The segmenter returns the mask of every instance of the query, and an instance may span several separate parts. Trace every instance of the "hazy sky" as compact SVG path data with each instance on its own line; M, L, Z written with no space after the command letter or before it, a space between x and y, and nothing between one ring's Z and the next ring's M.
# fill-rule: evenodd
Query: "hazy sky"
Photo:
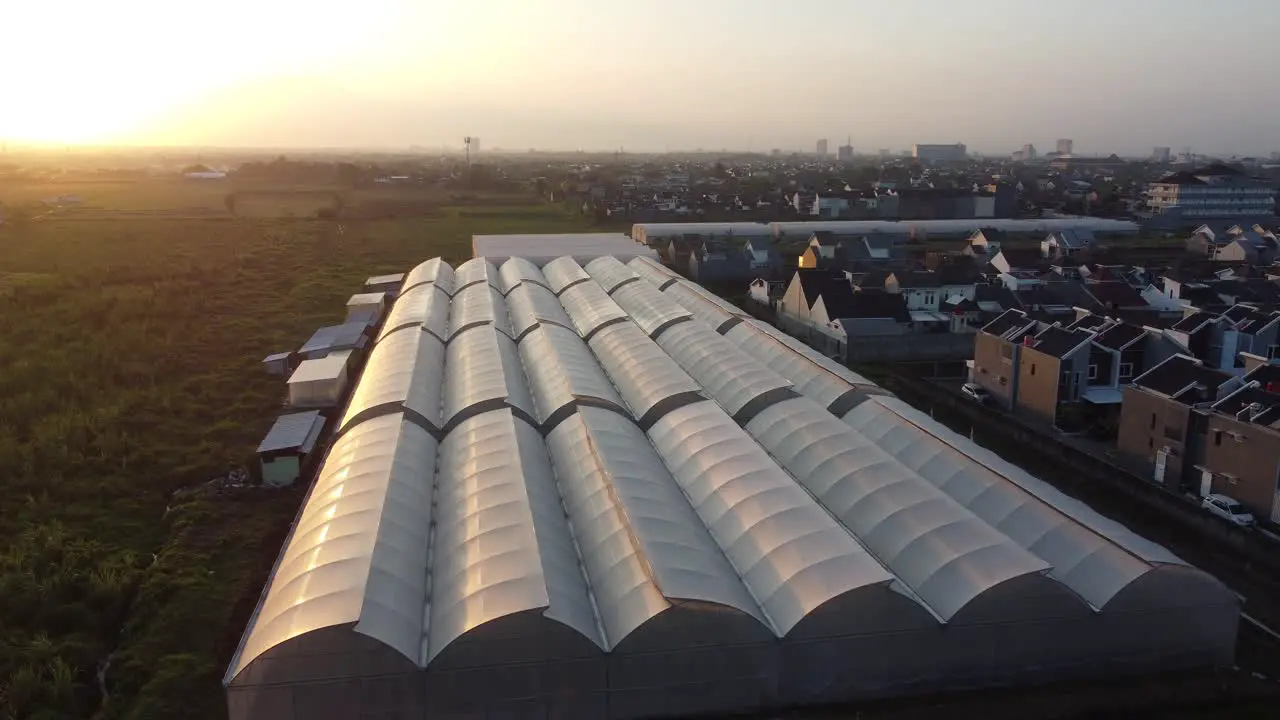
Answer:
M1008 153L1028 141L1047 152L1059 136L1075 139L1077 153L1144 153L1157 144L1209 153L1256 154L1280 148L1280 0L497 0L223 0L200 3L172 0L1 0L0 139L11 141L297 147L460 146L463 135L481 136L484 147L566 149L812 149L817 137L830 138L832 149L849 135L858 151L909 147L912 142L965 142L974 150Z

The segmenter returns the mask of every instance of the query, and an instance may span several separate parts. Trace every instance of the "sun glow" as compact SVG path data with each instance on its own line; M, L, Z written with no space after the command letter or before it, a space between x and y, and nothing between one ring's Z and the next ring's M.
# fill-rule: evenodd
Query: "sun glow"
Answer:
M0 88L0 140L49 144L143 142L167 116L216 91L269 76L328 73L342 53L371 40L381 25L392 23L395 15L369 6L396 6L392 0L361 2L359 12L337 11L325 3L284 0L226 0L215 4L122 0L106 4L93 0L66 0L58 3L8 2L3 12L4 38L0 43L0 64L7 76Z

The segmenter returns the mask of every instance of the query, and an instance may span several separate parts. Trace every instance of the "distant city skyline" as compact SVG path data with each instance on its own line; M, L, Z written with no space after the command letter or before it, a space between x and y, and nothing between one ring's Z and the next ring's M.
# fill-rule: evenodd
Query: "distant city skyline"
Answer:
M784 11L763 0L650 1L644 10L580 0L487 0L482 7L459 0L365 0L359 13L329 14L298 0L225 0L217 14L154 0L120 0L107 6L85 0L22 4L6 10L6 26L25 29L0 43L0 63L33 70L12 74L0 118L0 142L253 147L405 148L412 145L460 147L464 136L485 137L485 148L659 152L707 149L812 151L818 138L850 138L854 147L908 150L914 143L965 143L974 153L1010 154L1028 143L1051 149L1058 138L1072 138L1076 154L1148 155L1156 145L1220 156L1266 156L1280 146L1273 119L1280 111L1279 48L1270 35L1280 21L1280 3L1265 1L1096 0L1066 6L1020 0L918 0L908 3L858 3L835 0L799 0ZM1248 54L1201 51L1205 48L1248 48Z

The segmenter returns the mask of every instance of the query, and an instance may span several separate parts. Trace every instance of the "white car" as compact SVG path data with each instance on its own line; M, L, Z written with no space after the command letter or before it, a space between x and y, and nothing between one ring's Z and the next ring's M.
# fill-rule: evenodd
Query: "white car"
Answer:
M1255 523L1255 519L1245 506L1236 500L1228 496L1220 494L1211 494L1203 497L1201 507L1209 512L1222 518L1238 526L1251 526Z
M987 390L975 383L970 382L964 384L961 389L962 394L981 404L985 404L989 401L991 396Z

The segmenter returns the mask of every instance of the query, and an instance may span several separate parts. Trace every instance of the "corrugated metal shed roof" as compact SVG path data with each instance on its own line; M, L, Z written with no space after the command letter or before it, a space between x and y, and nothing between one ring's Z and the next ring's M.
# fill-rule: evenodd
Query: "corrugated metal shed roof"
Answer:
M342 376L347 368L350 357L349 351L342 351L332 353L322 358L306 360L301 362L287 380L288 384L317 381L335 380Z
M624 257L645 254L652 254L652 250L639 245L622 233L562 233L549 234L474 235L472 239L473 255L478 258L483 257L499 262L512 257L521 257L540 265L563 256L572 256L582 263L599 256L617 256Z
M325 421L318 410L283 415L277 418L257 449L258 453L285 451L296 451L304 454L311 452Z
M341 350L362 347L365 342L364 334L368 328L368 322L350 322L337 325L322 327L316 330L300 349L300 353L309 353L330 350Z

